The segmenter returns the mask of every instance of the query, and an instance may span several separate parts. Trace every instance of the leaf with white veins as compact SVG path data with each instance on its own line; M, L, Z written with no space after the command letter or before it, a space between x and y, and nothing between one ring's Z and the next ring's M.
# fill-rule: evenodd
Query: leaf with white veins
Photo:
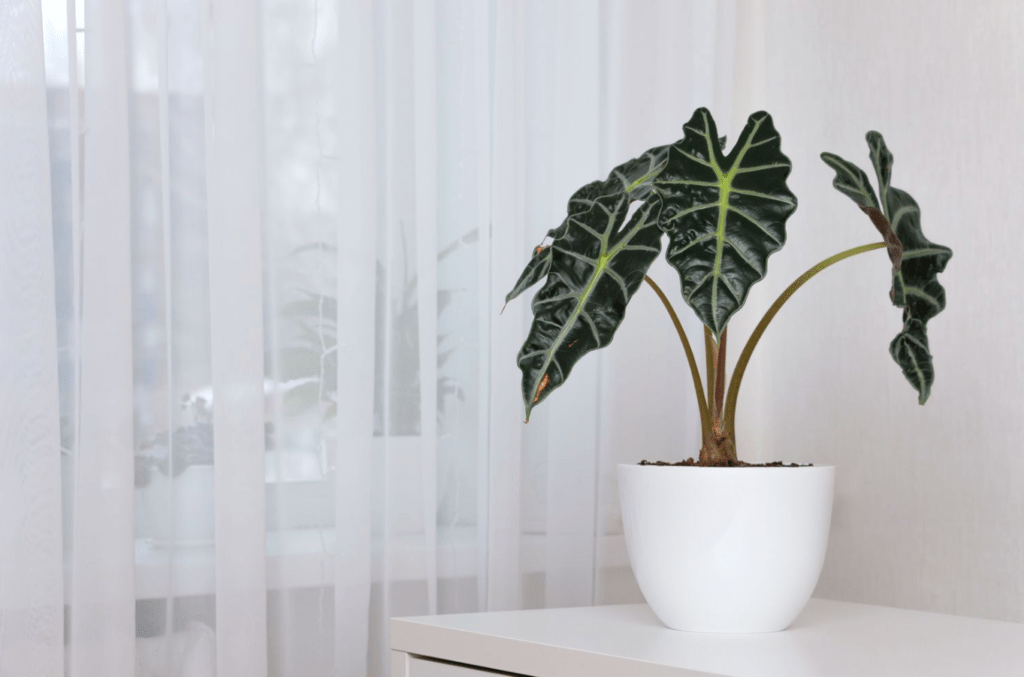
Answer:
M650 173L660 171L663 164L658 158L645 155L616 168L605 181L596 181L581 188L570 198L567 218L544 253L551 253L546 282L532 301L534 321L517 359L523 374L522 388L527 420L533 407L544 399L567 379L574 365L588 352L608 345L624 316L626 306L641 284L647 270L661 251L660 240L662 234L657 225L661 210L661 198L649 189ZM631 203L639 199L644 201L627 222L626 217Z
M665 200L660 227L668 234L667 260L679 272L683 298L718 339L731 317L744 303L751 286L765 277L768 256L782 248L786 240L785 222L796 209L797 201L786 185L792 162L780 151L780 138L769 114L762 111L750 116L733 150L726 156L722 150L713 118L707 109L699 108L684 127L685 137L671 147L667 166L653 183Z
M822 159L838 173L833 186L853 199L879 226L875 205L880 204L893 237L900 243L902 250L899 260L893 259L894 265L890 297L894 305L904 308L904 327L890 345L890 353L907 379L919 393L919 403L924 404L929 396L934 377L934 369L927 336L927 322L945 308L945 292L936 275L943 271L952 255L948 247L933 243L924 236L920 224L920 208L911 195L890 185L893 157L880 133L872 131L865 136L869 146L869 155L875 170L879 186L879 200L876 202L864 172L851 163L829 153L822 153ZM892 242L883 229L879 228L890 247L890 256L893 256ZM865 208L864 184L872 204Z
M653 180L664 168L669 146L660 146L652 149L614 169L604 187L608 195L619 194L627 194L633 201L646 199L650 193ZM511 291L505 297L506 304L545 277L550 269L552 254L550 243L536 246L530 260ZM564 235L568 226L569 216L556 228L548 231L544 241L558 239ZM725 144L725 137L721 137L720 142Z

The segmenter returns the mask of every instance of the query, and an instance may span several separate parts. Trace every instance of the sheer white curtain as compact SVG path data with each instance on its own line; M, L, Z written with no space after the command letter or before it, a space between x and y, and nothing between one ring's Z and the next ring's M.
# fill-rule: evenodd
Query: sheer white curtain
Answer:
M562 219L568 194L623 160L673 136L698 104L730 111L734 8L731 3L397 1L11 0L0 5L0 358L0 673L15 675L388 675L387 618L399 615L638 601L620 536L614 464L673 454L695 436L684 373L648 363L637 376L636 352L678 354L653 298L639 297L612 355L588 357L562 391L523 426L516 354L530 321L527 300L498 311L533 247Z

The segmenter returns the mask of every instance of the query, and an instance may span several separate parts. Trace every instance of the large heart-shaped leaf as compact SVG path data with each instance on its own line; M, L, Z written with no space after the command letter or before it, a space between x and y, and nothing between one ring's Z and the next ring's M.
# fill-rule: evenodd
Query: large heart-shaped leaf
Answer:
M533 407L564 382L575 364L588 352L608 345L624 316L626 306L642 282L647 270L660 252L661 231L657 226L662 204L661 197L651 189L651 179L664 168L667 150L660 147L614 169L607 180L594 182L578 190L569 201L567 218L559 228L550 232L551 245L538 251L508 298L513 297L545 275L548 279L532 301L533 324L517 359L523 373L522 388L527 420ZM639 200L642 204L627 222L630 204Z
M871 130L866 137L879 186L879 199L876 200L870 185L866 186L867 195L860 189L867 183L865 174L853 164L830 153L822 153L822 159L838 173L833 185L849 196L877 222L877 218L864 204L881 205L885 220L903 248L900 262L895 260L890 297L894 305L904 308L904 327L890 344L890 353L907 379L919 393L919 404L927 402L934 379L934 369L927 338L927 322L945 308L945 292L936 275L943 271L952 255L950 248L930 242L923 234L920 223L920 208L911 195L890 185L893 157L880 133Z
M601 190L608 196L622 194L628 195L631 201L644 200L650 195L653 180L664 168L669 146L660 146L652 149L614 169L606 182L601 182ZM550 270L553 252L548 243L535 247L532 257L513 288L504 298L507 303L544 278ZM557 240L565 235L572 213L558 227L549 231L545 239Z
M664 200L660 227L668 234L667 260L679 272L683 297L706 326L719 338L731 317L745 302L750 287L765 276L768 256L781 248L786 240L785 222L796 209L797 200L785 184L792 162L780 151L780 137L769 114L763 111L751 115L733 150L726 156L720 146L715 122L707 109L699 108L684 127L685 137L670 148L667 165L653 183Z

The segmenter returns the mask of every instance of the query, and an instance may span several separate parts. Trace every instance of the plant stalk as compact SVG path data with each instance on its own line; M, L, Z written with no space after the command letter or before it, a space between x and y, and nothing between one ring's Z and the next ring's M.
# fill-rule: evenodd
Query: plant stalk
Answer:
M644 279L659 297L667 311L673 323L685 351L695 388L700 414L702 433L706 444L713 439L712 428L707 403L704 397L702 384L698 368L691 347L681 323L669 300L660 288L650 277L645 275Z
M709 414L712 421L712 429L714 426L714 422L719 415L713 407L715 391L716 361L717 363L717 345L713 338L713 334L709 328L705 325L704 330L707 386L707 395L706 399L709 406ZM706 439L702 441L706 443L710 440Z
M714 396L714 413L713 428L721 428L721 421L724 413L723 400L724 400L726 377L726 366L725 366L727 343L727 337L728 327L722 331L719 343L716 352L716 366Z
M820 262L809 269L784 290L767 311L750 336L738 360L734 374L729 386L726 404L725 430L734 436L735 430L735 414L739 388L748 363L753 351L768 325L788 299L804 284L820 272L840 261L862 253L884 248L888 245L884 242L878 242L853 248L834 255Z

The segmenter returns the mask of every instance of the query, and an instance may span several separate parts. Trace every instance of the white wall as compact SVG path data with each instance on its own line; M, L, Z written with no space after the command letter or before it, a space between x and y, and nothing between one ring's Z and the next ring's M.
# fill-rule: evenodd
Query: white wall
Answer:
M1024 130L1024 2L863 1L851 3L787 0L765 4L764 61L758 65L756 52L742 55L765 73L762 105L773 114L795 168L789 183L801 202L789 229L789 246L774 258L765 286L777 290L810 265L833 252L878 238L870 225L849 200L831 188L832 173L816 156L826 149L870 168L864 134L872 129L882 132L895 156L892 184L909 191L922 206L922 228L928 237L953 248L954 256L940 280L947 290L947 309L928 325L937 374L930 401L922 408L886 350L900 326L900 312L888 304L887 259L882 251L839 264L799 292L773 324L756 358L767 365L767 397L757 404L767 421L758 451L761 459L789 458L837 466L837 492L830 549L817 596L1024 622L1024 371L1020 333L1024 326L1024 271L1019 258L1024 246ZM744 417L756 404L747 398L739 415Z

